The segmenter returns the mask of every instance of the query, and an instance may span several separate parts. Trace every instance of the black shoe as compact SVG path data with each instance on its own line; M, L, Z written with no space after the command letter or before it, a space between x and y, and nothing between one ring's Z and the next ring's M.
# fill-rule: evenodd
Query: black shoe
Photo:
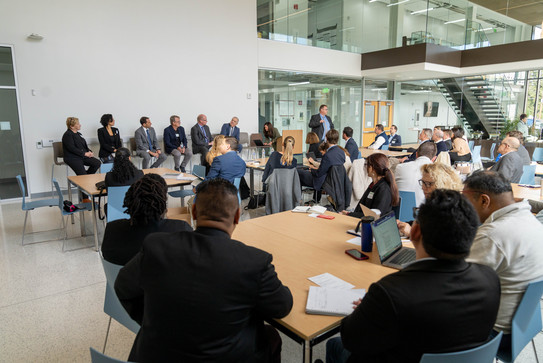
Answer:
M174 170L178 172L180 172L180 168L176 167L174 167Z
M182 167L180 168L181 172L186 173L186 171L185 167Z

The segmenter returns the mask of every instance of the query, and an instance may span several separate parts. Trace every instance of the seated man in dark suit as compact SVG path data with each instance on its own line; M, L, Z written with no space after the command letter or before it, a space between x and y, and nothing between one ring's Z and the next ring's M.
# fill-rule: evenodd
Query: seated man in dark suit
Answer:
M220 134L223 135L233 137L237 140L238 144L237 150L240 152L242 151L243 147L240 142L240 130L237 126L239 122L239 118L237 117L233 117L229 123L227 123L223 124L221 130Z
M443 139L444 133L441 129L435 128L434 129L432 137L432 141L435 143L437 151L436 156L441 152L448 152L449 149L448 146Z
M422 143L431 141L432 139L433 134L432 129L426 128L424 128L419 134L419 144L423 144ZM416 155L417 150L414 150L412 154L401 159L400 158L400 162L408 162L416 160L417 156Z
M345 145L345 149L349 152L350 156L351 162L354 162L354 160L358 159L359 151L358 146L352 137L353 133L353 129L350 127L345 127L343 131L343 133L342 138L346 141Z
M390 146L401 146L402 144L402 140L400 135L398 134L397 133L397 128L395 125L391 125L390 129L389 142Z
M191 129L192 151L193 154L201 154L201 165L208 166L206 159L207 154L209 150L212 145L213 140L210 131L209 127L207 125L207 116L203 114L199 114L197 118L197 123Z
M341 338L333 338L327 344L327 362L419 362L423 353L437 353L461 351L483 345L488 339L497 316L500 297L500 284L496 273L489 267L464 261L469 253L479 222L477 213L468 200L457 191L437 189L420 208L411 230L410 238L415 248L417 261L371 285L365 297L357 302L354 312L343 320L341 326Z
M318 203L320 198L320 191L329 170L332 165L344 165L346 153L340 148L337 145L339 138L339 132L334 129L331 130L326 133L326 141L329 146L324 155L318 168L311 164L309 166L311 170L298 169L301 186L313 187L317 193L315 201Z
M245 161L239 156L235 150L237 149L237 140L232 137L226 137L222 143L218 147L222 154L214 158L210 170L205 179L222 178L227 180L233 183L235 178L241 178L245 175L246 167Z
M223 179L218 178L202 182L197 189L197 197L191 210L198 226L194 232L155 233L145 239L142 250L121 270L115 284L115 290L121 302L131 317L141 325L128 360L136 362L193 362L210 361L233 362L280 362L281 339L275 329L262 323L264 319L282 318L289 314L293 301L290 290L281 283L274 269L271 255L230 238L239 221L240 213L236 187Z

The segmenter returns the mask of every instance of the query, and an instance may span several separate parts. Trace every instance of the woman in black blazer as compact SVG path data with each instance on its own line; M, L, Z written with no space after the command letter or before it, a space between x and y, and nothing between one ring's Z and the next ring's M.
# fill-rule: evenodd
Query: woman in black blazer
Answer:
M122 147L120 136L118 129L114 127L115 121L111 114L103 114L100 121L103 127L98 130L98 138L100 146L99 154L100 160L104 163L112 163L114 158L112 154L116 152L118 148Z
M95 158L93 152L89 149L85 140L79 131L82 128L78 118L72 117L68 117L66 123L68 129L64 134L62 138L63 152L64 156L63 157L64 162L78 175L94 174L99 168L101 164L99 160ZM88 170L85 169L85 166L89 166Z

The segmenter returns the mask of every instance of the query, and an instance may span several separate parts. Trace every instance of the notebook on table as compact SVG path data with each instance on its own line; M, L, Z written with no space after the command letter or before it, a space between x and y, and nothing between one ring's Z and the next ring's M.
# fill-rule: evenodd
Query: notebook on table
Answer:
M306 313L311 314L341 316L346 316L353 312L353 302L364 297L365 293L365 289L337 289L313 286L310 286L306 306Z
M415 251L413 248L405 247L402 244L401 238L396 221L394 212L389 212L379 219L371 223L371 227L377 248L381 264L385 266L394 268L401 269L407 264L415 261L416 257Z

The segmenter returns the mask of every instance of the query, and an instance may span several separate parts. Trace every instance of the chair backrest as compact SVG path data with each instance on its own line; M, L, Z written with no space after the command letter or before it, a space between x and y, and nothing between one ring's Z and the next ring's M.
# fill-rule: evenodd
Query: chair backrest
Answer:
M477 145L473 147L472 152L472 159L473 163L477 163L481 162L481 154L480 156L481 150L482 145Z
M522 168L522 175L520 178L519 184L527 184L534 185L535 183L535 165L523 165Z
M108 187L107 190L108 195L107 210L107 221L110 222L119 219L129 219L130 217L128 214L124 213L123 205L126 192L127 192L130 186L119 186L115 187Z
M399 216L402 202L402 198L400 196L399 198L399 202L397 206L392 206L392 210L395 214L395 216L398 220L399 218Z
M131 153L133 156L136 155L135 152L137 149L136 142L134 137L133 137L129 139L129 149Z
M503 334L501 331L498 335L486 343L478 347L463 351L458 352L434 354L424 354L419 363L465 363L469 362L486 363L493 363Z
M69 212L65 212L63 208L63 201L64 201L62 192L58 183L58 181L54 178L53 177L52 182L57 193L57 195L59 199L59 207L61 211L64 214Z
M471 151L473 151L474 147L474 140L469 140L468 143L470 150Z
M237 188L238 192L238 201L240 205L241 203L240 190L239 192L241 178L234 178L234 183L233 183L236 188Z
M130 363L126 361L124 361L118 360L114 358L105 355L100 352L96 351L94 348L90 347L91 358L91 362L94 363Z
M104 312L133 332L137 333L141 326L130 317L120 302L115 292L114 287L115 281L120 270L123 266L114 264L107 261L101 256L102 263L106 279L106 291L104 303Z
M113 166L113 163L102 163L100 167L100 173L106 173L112 170Z
M511 351L505 351L499 350L497 355L498 359L508 362L512 362L529 342L541 331L542 326L540 300L543 293L543 280L529 283L512 319L511 336Z
M361 159L362 157L361 151L359 149L358 154L358 158L356 159Z
M438 162L449 166L451 165L450 156L448 152L440 152L437 157L435 161L437 164Z
M494 159L494 152L496 148L497 144L496 143L492 143L490 150L490 159Z
M381 146L381 150L388 150L389 148L389 144L385 144Z
M536 147L532 155L532 160L535 161L543 161L543 148L541 147Z
M54 142L52 143L53 149L54 156L53 154L54 162L54 164L59 165L63 165L65 164L64 161L59 161L58 158L62 158L64 157L63 152L63 147L62 142Z
M259 133L254 133L250 135L250 146L256 146L256 143L255 145L254 140L262 140L262 135Z
M268 186L266 194L265 209L266 215L291 210L300 204L302 199L301 186L297 169L277 168L276 167L267 179Z
M240 137L239 142L240 144L245 145L249 143L249 134L246 132L240 132Z
M26 204L26 192L25 188L21 175L17 175L16 178L21 192L22 198L22 209L25 210Z
M403 222L413 221L413 208L416 207L416 203L415 192L409 191L399 191L400 196L402 201L400 207L398 219Z

